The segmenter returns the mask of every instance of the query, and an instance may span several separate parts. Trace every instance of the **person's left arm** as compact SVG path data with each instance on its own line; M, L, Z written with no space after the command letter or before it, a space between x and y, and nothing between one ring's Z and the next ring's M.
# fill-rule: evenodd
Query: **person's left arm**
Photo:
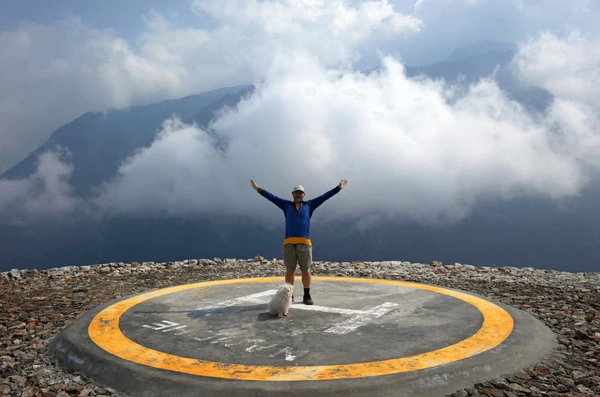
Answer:
M342 179L338 185L334 188L320 196L308 201L312 211L313 211L321 205L327 200L332 197L336 194L340 192L347 184L347 180Z

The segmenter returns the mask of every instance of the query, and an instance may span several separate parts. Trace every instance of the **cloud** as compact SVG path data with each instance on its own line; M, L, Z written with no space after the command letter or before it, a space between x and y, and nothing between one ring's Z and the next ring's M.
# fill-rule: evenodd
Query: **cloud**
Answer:
M563 38L545 32L521 45L513 63L520 78L526 83L544 88L554 96L554 100L547 112L547 128L555 132L552 137L556 147L590 166L597 167L600 163L599 155L600 149L600 35L583 34L577 30Z
M0 214L3 223L25 224L51 217L57 217L70 214L84 205L82 200L72 195L68 180L74 168L69 164L69 154L60 148L44 153L40 156L36 172L28 178L19 180L0 180Z
M385 0L359 2L353 5L341 0L326 1L322 0L284 0L276 2L268 2L233 0L225 5L206 0L195 0L192 5L193 9L206 12L222 20L230 22L226 25L262 32L268 35L277 35L282 38L315 46L314 38L332 36L329 42L340 42L345 48L351 43L383 38L381 32L404 33L413 33L419 30L422 25L421 21L411 16L404 15L396 11L391 3Z
M91 29L77 18L70 18L47 25L24 23L16 30L0 32L0 73L3 77L0 86L0 172L13 165L42 143L54 129L88 111L103 111L181 97L221 87L247 84L263 77L265 68L277 57L289 50L302 49L315 53L327 65L349 62L358 57L361 48L376 46L378 41L391 39L420 30L418 19L395 12L387 1L368 2L353 6L341 1L308 1L301 6L298 2L260 2L255 0L226 3L195 2L193 7L208 13L220 23L216 28L209 30L175 26L161 14L151 10L146 17L146 29L134 43L127 42L110 29L103 30Z
M396 43L394 49L408 65L422 65L440 61L452 53L454 49L484 40L493 40L501 42L521 42L538 35L540 31L548 31L558 35L564 35L575 29L593 33L600 33L600 27L597 22L600 17L600 3L596 1L582 0L538 0L534 1L514 0L419 0L414 2L412 15L423 23L421 31L408 40ZM404 0L398 0L393 3L402 3Z
M530 84L544 88L556 97L562 99L586 103L600 109L600 35L596 36L575 31L564 38L559 37L549 32L545 32L520 45L518 54L514 61L520 77Z
M167 64L140 56L110 30L100 31L87 28L77 19L69 19L49 26L32 24L25 24L18 31L0 33L0 73L3 77L0 91L0 171L23 157L46 139L53 129L90 110L101 111L113 108L122 108L138 102L155 101L176 95L182 90L186 71L178 65Z
M277 195L287 198L292 185L300 183L307 189L307 198L314 197L332 188L343 178L350 180L342 199L327 207L327 217L384 217L399 220L409 219L428 224L450 223L466 217L477 200L488 198L510 198L525 195L559 198L575 194L587 178L576 154L555 150L550 139L551 130L515 102L509 100L492 80L486 79L473 86L464 96L456 97L453 89L437 81L408 79L401 64L393 58L385 58L383 72L366 76L355 71L326 68L313 55L300 51L277 60L254 95L226 113L211 126L226 144L225 150L215 148L215 142L203 131L175 120L168 121L152 146L136 155L122 168L119 180L108 188L103 199L115 211L145 213L169 212L176 215L203 214L249 215L248 206L258 210L253 216L261 218L270 204L261 205L248 183L250 179Z
M256 91L236 108L227 110L210 128L225 146L219 148L213 135L175 119L166 120L152 145L139 151L121 167L118 177L87 205L97 205L109 213L171 216L236 215L270 219L276 212L249 188L250 178L277 195L289 198L292 185L303 184L310 199L334 187L342 177L350 180L343 197L327 207L324 217L360 217L359 228L385 218L435 224L454 222L467 216L477 200L527 195L560 198L576 194L597 169L598 127L597 80L596 39L578 34L564 36L544 34L522 44L514 66L525 82L548 89L555 97L547 115L532 114L506 97L491 78L481 80L464 91L440 81L407 78L399 58L383 54L381 72L366 75L356 71L356 60L373 55L373 46L384 53L391 39L427 31L427 21L397 13L387 1L367 2L351 5L342 1L307 1L301 2L231 1L216 6L214 2L194 1L194 10L212 15L222 23L213 30L174 28L161 14L149 13L148 28L134 47L111 32L88 29L75 19L51 27L30 25L0 37L0 48L10 49L0 66L9 73L10 95L2 97L9 122L23 122L23 104L29 104L33 114L41 114L45 105L59 113L62 107L93 106L104 109L190 93L234 83L256 82ZM69 165L47 154L34 177L23 181L2 181L2 209L21 205L26 214L35 214L44 209L61 212L82 204L68 190ZM74 38L51 52L47 41L68 35ZM488 13L495 10L484 1L460 5ZM27 62L42 66L34 72L18 66ZM48 194L33 189L40 179L48 188ZM431 12L427 0L418 7L421 13ZM48 95L33 95L36 89ZM573 57L573 63L559 61Z
M232 182L221 168L225 163L219 150L215 149L215 142L213 138L195 126L186 125L176 118L172 118L165 121L156 139L150 147L142 150L127 161L120 169L117 177L95 201L99 206L112 213L128 214L182 215L206 214L208 209L205 204L210 203L211 210L218 208L219 204L230 199L228 194L221 189ZM227 213L227 206L220 207ZM238 186L237 191L243 190Z

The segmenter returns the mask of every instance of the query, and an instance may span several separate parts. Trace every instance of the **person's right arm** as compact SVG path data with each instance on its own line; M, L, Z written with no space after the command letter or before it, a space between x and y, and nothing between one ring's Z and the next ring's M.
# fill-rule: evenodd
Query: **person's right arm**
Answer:
M251 180L250 183L253 188L260 194L276 205L283 211L285 211L286 200L283 199L272 194L264 189L259 187L255 182L254 180Z

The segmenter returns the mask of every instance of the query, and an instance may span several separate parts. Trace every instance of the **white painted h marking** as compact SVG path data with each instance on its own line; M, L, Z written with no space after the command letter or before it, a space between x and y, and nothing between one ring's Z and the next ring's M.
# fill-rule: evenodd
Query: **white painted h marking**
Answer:
M397 303L386 302L369 310L355 316L345 321L339 323L332 327L328 328L325 332L337 334L345 334L351 332L360 327L367 324L374 319L378 318L390 311L392 307L398 306Z
M354 315L350 319L340 322L325 330L326 333L340 334L346 334L355 330L360 327L369 323L373 320L382 316L390 311L399 304L387 301L382 304L367 310L368 311L311 305L292 305L290 309L308 310L347 315ZM237 305L244 303L268 304L268 300L263 299L269 297L275 294L277 290L274 289L226 301L220 302L215 305L196 309L196 310L211 311L215 310L219 308Z

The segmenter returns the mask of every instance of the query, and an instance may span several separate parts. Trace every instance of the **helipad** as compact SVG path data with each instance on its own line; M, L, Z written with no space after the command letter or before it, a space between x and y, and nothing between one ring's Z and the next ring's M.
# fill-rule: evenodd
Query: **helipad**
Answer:
M98 382L136 396L199 395L237 396L286 394L294 396L348 394L354 396L440 396L497 376L509 374L543 359L555 346L554 335L538 321L526 313L465 292L421 284L386 280L322 277L314 277L311 292L316 305L308 306L295 301L287 318L273 318L266 313L266 305L282 281L281 277L223 280L178 286L141 294L102 306L83 316L61 333L51 344L50 349L65 365L90 377ZM302 290L298 282L295 295L301 298Z

